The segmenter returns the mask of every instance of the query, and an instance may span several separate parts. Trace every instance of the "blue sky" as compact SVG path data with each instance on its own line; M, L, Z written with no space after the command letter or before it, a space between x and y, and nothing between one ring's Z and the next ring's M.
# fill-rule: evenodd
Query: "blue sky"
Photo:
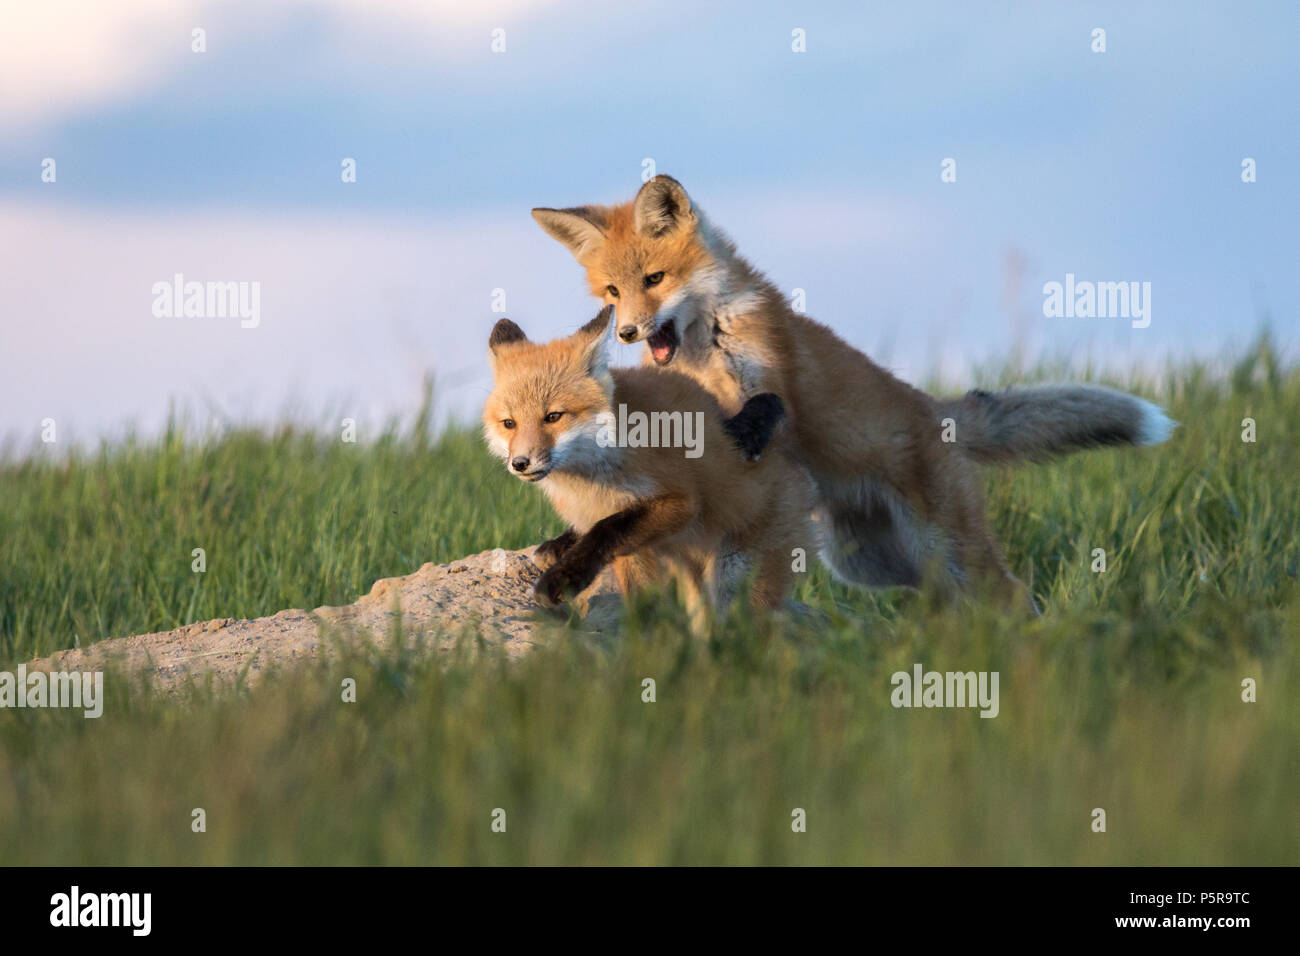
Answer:
M509 314L536 336L563 333L595 312L576 266L528 217L529 207L626 199L640 184L644 160L675 177L782 289L805 288L809 312L914 382L938 369L955 380L1014 348L1118 367L1157 367L1170 355L1222 356L1249 339L1266 313L1284 346L1294 349L1298 318L1290 289L1299 257L1300 7L1290 3L998 4L575 4L522 0L495 6L407 0L266 0L262 3L123 0L110 4L55 0L12 8L0 47L0 244L9 266L0 286L0 435L29 438L52 416L75 438L157 427L172 403L218 421L344 415L372 424L409 413L425 370L438 374L444 413L470 418L488 385L483 353L493 289L505 289ZM150 286L179 272L193 279L260 281L264 316L255 330L213 319L160 319L150 313ZM1046 319L1040 287L1070 272L1086 280L1151 282L1152 325L1140 330L1121 319ZM341 158L357 159L357 183L340 183ZM41 182L42 158L56 158L58 182ZM192 28L206 29L207 52L190 52ZM1256 159L1258 181L1241 182L1242 158ZM955 158L957 182L940 182L940 163ZM1106 53L1091 51L1095 27L1106 29ZM806 31L806 53L791 51L793 29ZM505 30L505 53L492 53L492 30Z

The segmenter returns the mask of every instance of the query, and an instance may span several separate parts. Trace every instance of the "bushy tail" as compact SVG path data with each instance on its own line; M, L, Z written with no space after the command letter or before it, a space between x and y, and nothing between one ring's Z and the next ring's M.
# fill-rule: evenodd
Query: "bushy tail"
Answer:
M939 400L941 417L954 419L956 442L971 459L986 463L1043 459L1081 449L1112 445L1157 445L1166 440L1176 425L1160 408L1150 402L1113 389L1091 385L1014 387L994 393L973 390L960 399Z

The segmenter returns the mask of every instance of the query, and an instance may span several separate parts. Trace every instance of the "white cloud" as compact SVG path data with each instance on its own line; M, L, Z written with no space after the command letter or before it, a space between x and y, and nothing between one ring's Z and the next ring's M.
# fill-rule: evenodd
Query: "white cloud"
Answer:
M165 69L168 62L188 52L187 26L199 4L185 0L136 0L88 4L80 0L42 0L36 4L19 1L7 5L4 13L5 27L0 46L0 120L7 123L45 119L71 105L90 106L122 96ZM175 34L174 52L157 43L141 43L144 36L160 37L170 32Z
M336 18L341 34L355 41L366 34L418 36L423 47L448 57L468 47L448 34L477 24L484 26L531 14L545 6L555 6L553 0L497 0L471 3L460 0L273 0L242 4L179 0L6 0L0 19L0 129L43 124L57 120L68 111L92 109L159 86L191 53L191 30L221 26L226 36L237 35L234 27L263 31L306 10L322 10Z

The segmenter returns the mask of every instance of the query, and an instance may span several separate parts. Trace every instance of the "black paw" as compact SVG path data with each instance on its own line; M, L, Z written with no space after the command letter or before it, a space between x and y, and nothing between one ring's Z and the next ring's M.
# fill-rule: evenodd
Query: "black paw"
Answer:
M577 592L577 588L561 566L556 565L543 573L534 586L534 598L540 604L547 607L556 607L564 603L568 597Z
M777 426L786 414L781 398L772 393L763 393L748 400L738 414L723 422L724 428L732 440L750 461L757 461L770 441Z
M534 552L532 559L535 565L545 571L555 565L576 540L576 535L571 528L560 535L538 545Z
M585 590L594 580L600 568L589 569L573 562L561 562L543 573L534 586L534 596L539 603L548 607L556 607Z

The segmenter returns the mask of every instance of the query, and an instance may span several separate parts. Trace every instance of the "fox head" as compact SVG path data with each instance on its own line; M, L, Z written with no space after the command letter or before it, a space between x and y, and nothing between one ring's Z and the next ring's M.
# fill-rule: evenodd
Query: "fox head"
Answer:
M565 209L533 208L532 215L548 233L566 246L586 271L592 293L617 309L617 337L627 344L647 339L654 361L661 366L670 363L688 326L708 313L721 292L722 272L718 258L725 242L712 232L680 183L666 175L658 175L644 184L633 201L615 206L587 206Z
M494 388L484 407L484 434L490 448L516 477L529 482L543 481L553 470L590 471L606 460L613 451L597 437L612 419L613 379L609 371L608 336L613 308L607 306L592 320L569 337L542 344L531 342L517 324L505 318L495 324L489 339L489 353L494 375Z

